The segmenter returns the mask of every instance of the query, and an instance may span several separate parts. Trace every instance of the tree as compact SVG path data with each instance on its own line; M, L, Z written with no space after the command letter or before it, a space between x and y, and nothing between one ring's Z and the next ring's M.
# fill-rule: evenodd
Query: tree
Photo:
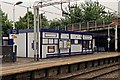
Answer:
M24 17L20 17L19 19L20 20L16 22L16 29L27 29L28 28L27 23L28 25L27 18L27 14L29 14L29 28L33 28L34 24L34 21L32 12L27 12L29 13L26 13Z
M69 18L72 24L73 23L83 22L92 21L96 21L94 20L100 21L104 20L107 21L112 19L113 18L113 14L112 13L108 11L109 12L105 12L105 7L101 5L97 2L93 2L90 0L89 1L85 1L85 3L78 4L74 4L68 8L70 9L63 12L63 13L69 16Z
M66 11L69 13L70 17L71 23L82 22L83 20L83 12L79 5L75 4L74 3L71 7L70 5L69 11Z
M28 13L29 15L29 28L33 28L34 26L34 14L33 16L32 12L29 12L25 14L25 16L19 18L19 21L16 22L16 28L19 29L27 29L28 28L27 24L28 25L27 19ZM43 29L46 25L46 22L47 20L45 16L41 15L42 19L42 27Z
M88 21L99 20L103 17L104 13L102 12L105 12L105 7L104 7L100 5L98 4L100 3L96 3L91 1L85 1L85 3L83 3L82 2L81 7L84 13L84 21Z
M48 28L49 29L59 29L60 25L61 25L59 21L61 20L57 19L58 20L55 19L51 21L50 20L50 24Z
M12 26L12 25L8 19L7 13L6 15L0 8L0 20L2 27L2 33L1 31L2 35L3 36L7 36L7 30L13 27Z

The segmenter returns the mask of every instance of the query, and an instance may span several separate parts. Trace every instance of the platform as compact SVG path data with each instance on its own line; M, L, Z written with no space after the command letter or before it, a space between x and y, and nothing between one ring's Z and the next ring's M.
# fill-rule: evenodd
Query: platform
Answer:
M78 63L79 62L83 62L87 61L100 59L105 58L120 56L120 53L114 52L109 52L111 53L105 52L107 53L103 52L98 52L100 53L96 53L87 55L79 55L67 57L57 58L47 59L43 59L38 62L34 62L33 60L35 59L22 58L18 58L17 62L13 63L8 63L2 64L2 70L0 70L0 76L4 76L8 75L13 74L24 72L31 71L39 69L42 69L52 67L63 65L70 64Z

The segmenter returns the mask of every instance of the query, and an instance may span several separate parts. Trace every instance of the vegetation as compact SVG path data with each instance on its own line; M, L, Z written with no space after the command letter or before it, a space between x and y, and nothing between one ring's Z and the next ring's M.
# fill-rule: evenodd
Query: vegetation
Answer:
M81 22L96 21L104 21L102 20L107 21L111 21L113 17L114 17L112 13L108 11L109 12L105 12L105 7L100 5L99 3L90 1L85 1L85 3L78 4L74 4L71 6L69 7L68 5L69 9L67 11L67 8L64 12L63 10L63 15L68 16L64 18L66 19L55 20L51 21L50 28L53 28L53 24L57 24L58 27L59 26L60 26L62 25L61 24L77 23ZM61 25L59 25L58 25L59 23Z
M67 11L67 7L65 11L63 11L63 15L67 16L67 17L59 19L55 19L48 22L45 16L42 15L42 28L56 29L60 29L61 30L65 28L65 24L66 25L70 23L75 23L82 22L93 21L98 20L96 21L101 21L106 20L104 21L109 21L113 18L111 16L113 15L109 12L105 12L105 7L102 6L97 3L91 1L87 1L84 3L78 4L74 4L70 6L68 6L69 8ZM19 19L20 20L16 22L16 28L19 29L24 29L28 28L27 25L27 15L28 13L26 13L26 15L24 17L20 17ZM33 28L34 24L33 26L34 21L32 12L29 12L29 23L29 28Z
M8 17L0 8L0 23L1 27L0 25L1 29L0 32L1 30L0 34L2 34L2 36L7 36L7 30L13 27L12 26L12 25L8 19Z
M33 28L34 26L34 14L33 16L32 12L29 12L25 14L25 16L19 18L19 21L16 22L16 29L27 29L28 27L28 22L27 20L28 18L27 19L28 15L29 14L29 28ZM46 25L47 20L45 16L41 15L42 17L42 27L45 27Z

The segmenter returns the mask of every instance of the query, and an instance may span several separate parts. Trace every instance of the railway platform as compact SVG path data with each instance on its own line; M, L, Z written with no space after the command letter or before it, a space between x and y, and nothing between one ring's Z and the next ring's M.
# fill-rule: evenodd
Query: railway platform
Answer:
M10 79L8 80L13 80L17 78L18 79L24 80L24 78L29 78L28 80L32 78L33 79L41 78L45 77L54 76L60 74L64 74L73 72L78 70L81 69L94 66L98 66L105 63L109 63L107 64L117 61L119 61L120 53L116 52L97 52L99 53L95 53L87 55L79 55L66 57L58 58L41 59L39 62L34 62L33 60L35 59L29 58L17 58L17 62L13 63L5 63L0 65L2 65L2 69L0 71L0 76L4 77L3 78L3 80L7 80L8 77Z

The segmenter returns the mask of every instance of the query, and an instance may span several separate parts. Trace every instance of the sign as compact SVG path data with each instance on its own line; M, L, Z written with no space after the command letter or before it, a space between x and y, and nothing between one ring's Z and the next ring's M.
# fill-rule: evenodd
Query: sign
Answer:
M47 32L43 33L43 38L58 38L58 33L54 33Z
M48 53L54 53L55 51L55 46L48 46Z
M90 35L83 35L83 39L87 40L91 40L92 38L92 36Z
M18 34L20 32L18 30L14 29L12 31L11 29L11 34Z
M13 39L18 37L14 34L11 34L10 37L10 39Z

